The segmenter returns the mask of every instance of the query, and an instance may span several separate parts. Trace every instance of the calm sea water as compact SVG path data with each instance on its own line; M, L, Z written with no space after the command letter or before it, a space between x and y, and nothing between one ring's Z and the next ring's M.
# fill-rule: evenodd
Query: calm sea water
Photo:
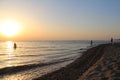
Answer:
M75 59L81 54L80 51L81 48L88 48L86 47L90 46L90 41L20 41L15 43L17 43L17 47L15 50L13 47L13 42L11 41L1 41L0 44L0 68L8 67L13 66L25 65L30 64L41 63L54 62L52 61L68 60ZM96 41L95 44L104 43L104 41L100 42L102 41Z

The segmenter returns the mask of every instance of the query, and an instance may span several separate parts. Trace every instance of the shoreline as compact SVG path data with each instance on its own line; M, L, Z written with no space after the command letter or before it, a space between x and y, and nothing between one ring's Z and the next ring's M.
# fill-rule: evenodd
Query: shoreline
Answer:
M45 75L41 76L43 77L39 77L35 79L32 80L79 80L77 79L82 80L97 80L98 76L97 74L95 77L95 74L92 74L92 76L88 74L91 74L91 72L97 72L95 65L99 66L103 62L102 60L106 61L112 64L113 62L110 61L105 58L108 57L109 57L112 55L112 57L114 57L110 59L113 60L112 59L117 56L113 55L112 54L114 54L114 51L111 51L117 49L115 48L119 49L117 51L119 54L120 50L119 52L120 48L120 44L117 43L113 45L109 44L102 44L89 49L87 51L83 52L83 55L70 64L65 67L62 68L58 70L51 73L49 73ZM107 70L106 74L106 75L101 76L98 80L104 79L108 79L113 77L114 76L110 77L108 77L111 76L111 74L115 74L113 73L109 74L109 76L108 76L107 75L110 70L110 68L109 70L106 66L107 64L103 66L101 67L100 70L102 67L106 68L107 68ZM102 71L102 69L101 72L99 71L100 74L104 73ZM118 67L118 66L120 65L115 66ZM117 55L119 55L118 53Z
M19 72L25 71L36 68L41 67L48 66L61 63L72 61L74 59L69 59L68 58L61 60L52 62L44 63L39 63L26 65L15 66L2 68L0 70L0 76L12 74Z

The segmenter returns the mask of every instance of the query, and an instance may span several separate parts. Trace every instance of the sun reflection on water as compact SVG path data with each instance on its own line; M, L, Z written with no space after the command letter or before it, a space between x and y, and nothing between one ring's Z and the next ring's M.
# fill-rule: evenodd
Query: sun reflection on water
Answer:
M7 41L6 44L6 49L7 53L5 53L9 56L6 58L10 60L8 60L6 65L10 67L11 66L13 66L11 60L13 57L11 56L15 55L12 53L14 52L13 43L12 41Z
M7 41L6 44L8 49L12 49L13 47L13 42L11 41Z

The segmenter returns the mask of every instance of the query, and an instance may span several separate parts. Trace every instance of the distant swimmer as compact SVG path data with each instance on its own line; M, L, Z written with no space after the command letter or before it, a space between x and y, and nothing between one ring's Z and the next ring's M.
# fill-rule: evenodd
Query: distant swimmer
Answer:
M14 49L18 48L17 47L16 43L14 43Z

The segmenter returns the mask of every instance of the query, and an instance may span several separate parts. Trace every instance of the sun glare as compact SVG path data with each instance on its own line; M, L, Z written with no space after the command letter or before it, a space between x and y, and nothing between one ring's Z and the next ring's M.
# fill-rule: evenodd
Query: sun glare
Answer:
M0 25L0 32L4 35L10 37L17 35L20 31L20 25L17 21L11 20L5 20L1 22Z

